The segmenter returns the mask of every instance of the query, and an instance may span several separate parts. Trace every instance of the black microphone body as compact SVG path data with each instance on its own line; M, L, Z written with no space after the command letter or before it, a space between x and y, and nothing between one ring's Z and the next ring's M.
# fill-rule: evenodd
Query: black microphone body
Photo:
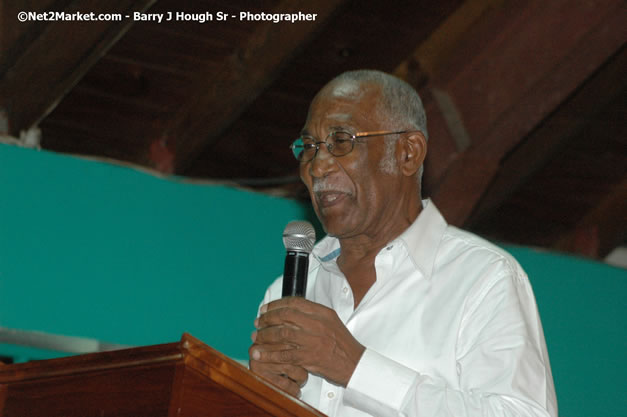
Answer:
M295 296L305 297L307 283L309 259L309 254L305 252L295 251L288 250L286 255L284 269L282 291L282 297Z
M282 287L282 297L295 296L305 297L306 293L309 262L309 255L313 248L315 241L315 231L312 225L305 221L294 221L287 224L283 234L283 241L287 252L285 260Z

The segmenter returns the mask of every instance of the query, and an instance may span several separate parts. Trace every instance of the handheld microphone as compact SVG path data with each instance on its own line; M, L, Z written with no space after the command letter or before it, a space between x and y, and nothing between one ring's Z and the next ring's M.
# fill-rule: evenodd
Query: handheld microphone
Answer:
M282 290L282 297L293 296L298 296L305 297L307 284L308 266L309 255L313 248L315 241L315 231L312 225L306 221L293 221L288 223L283 233L283 241L287 252L285 260Z

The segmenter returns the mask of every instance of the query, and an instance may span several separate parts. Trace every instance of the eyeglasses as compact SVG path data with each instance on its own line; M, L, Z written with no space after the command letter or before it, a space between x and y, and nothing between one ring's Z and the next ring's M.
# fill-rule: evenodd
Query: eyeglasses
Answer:
M353 150L356 139L377 136L417 132L415 131L388 131L362 132L353 134L343 131L334 131L329 133L324 141L317 141L313 136L307 135L300 136L289 146L296 159L301 162L307 162L313 160L320 148L321 144L326 144L327 151L332 155L336 157L344 156L348 154Z

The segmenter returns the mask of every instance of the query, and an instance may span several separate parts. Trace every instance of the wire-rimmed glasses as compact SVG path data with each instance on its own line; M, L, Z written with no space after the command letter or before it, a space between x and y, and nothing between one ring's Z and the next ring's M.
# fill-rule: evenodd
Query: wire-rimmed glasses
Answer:
M356 139L377 136L382 136L394 134L410 133L416 131L385 131L363 132L352 134L345 131L333 131L329 133L324 141L317 141L313 136L307 135L302 135L293 142L290 147L296 159L301 162L307 162L313 160L320 148L321 144L325 144L328 152L335 157L339 157L347 155L353 150Z

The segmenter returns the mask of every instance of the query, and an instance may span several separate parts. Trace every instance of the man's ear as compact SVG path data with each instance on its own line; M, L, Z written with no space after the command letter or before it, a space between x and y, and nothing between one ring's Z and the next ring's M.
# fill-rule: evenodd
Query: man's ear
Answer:
M406 134L398 140L399 147L397 149L399 160L399 167L404 176L410 176L416 173L422 165L426 156L427 148L427 141L424 135L420 132L414 132Z

